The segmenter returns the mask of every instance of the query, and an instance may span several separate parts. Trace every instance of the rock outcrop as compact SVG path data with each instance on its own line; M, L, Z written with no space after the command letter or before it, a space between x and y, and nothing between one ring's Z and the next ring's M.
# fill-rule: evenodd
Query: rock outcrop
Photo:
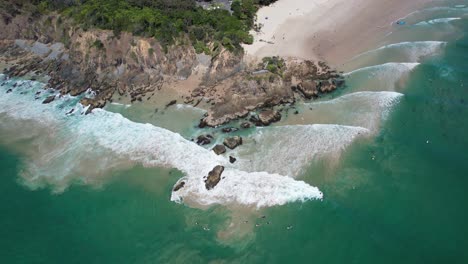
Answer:
M226 151L226 147L223 145L216 145L212 150L216 153L214 154L220 155L225 153Z
M209 172L208 176L205 181L205 186L207 190L211 190L212 189L220 182L221 178L221 176L224 170L224 166L217 165L213 170Z
M273 110L264 110L266 111L261 111L258 116L258 118L262 125L267 126L274 122L277 122L281 120L281 115L279 111Z
M197 139L196 143L199 145L207 145L211 143L211 139L214 138L210 135L201 135L197 137Z
M242 137L238 136L233 136L235 137L231 137L225 138L223 144L227 147L231 149L234 149L243 143L242 141Z

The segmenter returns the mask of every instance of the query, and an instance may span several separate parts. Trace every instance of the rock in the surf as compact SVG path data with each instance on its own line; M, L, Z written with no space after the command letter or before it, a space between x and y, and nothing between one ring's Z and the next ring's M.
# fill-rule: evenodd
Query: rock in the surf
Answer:
M237 160L235 157L231 156L229 156L229 160L231 164L235 163Z
M46 104L47 104L53 101L54 101L55 97L55 95L53 95L48 97L41 103Z
M241 128L246 129L250 128L251 126L252 125L248 122L244 122L241 124Z
M234 149L240 145L242 145L242 137L238 136L233 136L235 137L231 137L225 138L223 144L227 147L231 149Z
M215 167L214 168L213 170L209 172L207 179L205 181L205 186L207 190L211 190L212 189L220 182L221 178L221 176L224 170L224 166L221 166L219 165Z
M226 147L223 145L218 145L220 144L216 145L213 149L213 151L216 152L214 153L218 155L223 154L226 152Z
M176 192L185 186L185 181L183 181L179 182L174 188L173 191Z
M197 137L197 139L196 143L199 145L207 145L211 143L211 140L212 136L208 135L204 136L206 135L201 135Z
M225 127L227 128L223 128L222 131L224 133L229 133L234 132L238 130L238 128L232 127Z
M271 124L272 123L277 122L281 120L281 115L279 111L273 110L266 110L259 113L258 118L262 124L262 125L267 126Z

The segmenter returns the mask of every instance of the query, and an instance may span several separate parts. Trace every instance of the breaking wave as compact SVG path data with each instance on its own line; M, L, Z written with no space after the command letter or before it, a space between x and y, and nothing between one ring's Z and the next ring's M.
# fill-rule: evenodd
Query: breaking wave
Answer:
M394 62L415 63L420 62L423 58L431 55L435 55L441 52L447 42L439 41L415 41L413 42L403 42L386 45L373 50L368 51L360 54L354 57L351 61L358 60L363 61L364 64L369 66L383 64L390 62Z
M289 202L322 198L322 193L316 188L304 182L295 180L287 176L262 172L245 172L230 166L226 159L185 139L178 134L152 125L132 122L121 115L96 108L91 114L83 115L86 109L81 106L77 97L55 95L55 100L49 104L41 104L44 99L51 95L51 91L44 90L42 84L37 82L7 80L2 83L3 89L0 98L0 130L11 141L21 142L28 139L27 166L22 176L26 185L35 188L51 185L57 193L65 190L72 182L79 181L85 183L92 183L113 169L118 169L139 164L148 167L166 167L177 168L185 174L186 187L173 194L171 199L179 202L187 199L203 205L236 203L257 207L279 205ZM207 191L204 186L203 178L215 165L225 165L224 178L214 190ZM28 125L27 129L19 129L16 125ZM16 126L10 129L9 125Z
M298 176L307 165L314 159L326 156L336 157L359 136L363 136L369 133L368 129L360 127L345 126L339 125L327 125L315 124L313 125L297 125L273 127L259 128L249 141L249 147L240 148L236 153L241 158L238 162L240 167L244 170L251 171L260 171L275 172L289 175Z
M462 18L456 17L452 17L450 18L442 18L434 19L426 21L422 21L418 23L414 24L417 26L425 26L439 24L444 24L449 23L452 21L458 20Z

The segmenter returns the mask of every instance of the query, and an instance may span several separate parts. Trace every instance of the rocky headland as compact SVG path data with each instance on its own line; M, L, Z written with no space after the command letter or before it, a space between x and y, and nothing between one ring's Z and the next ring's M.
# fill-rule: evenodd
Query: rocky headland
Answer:
M178 102L206 109L206 114L200 117L199 128L220 126L239 119L243 120L238 127L223 127L222 132L226 134L255 126L267 126L282 119L281 105L293 106L298 100L312 100L345 85L342 76L323 61L314 61L291 57L274 56L258 58L244 55L243 49L235 49L219 42L208 42L204 50L196 49L189 36L182 34L170 45L160 42L157 38L135 35L129 32L83 27L71 18L57 12L38 13L19 5L11 5L0 10L0 70L9 77L21 77L48 83L47 88L55 89L62 95L82 96L81 105L88 106L87 115L94 109L104 107L106 103L124 98L131 103L136 102L152 103L154 98L164 98L166 109ZM210 146L216 155L227 155L230 163L235 163L237 159L229 155L229 151L243 144L241 136L225 136L221 144L213 147L214 137L205 133L192 140L201 146ZM224 167L216 166L205 179L206 189L211 190L220 182ZM174 188L174 192L184 188L186 181L180 181ZM51 96L43 100L44 104L52 102L57 96Z
M126 32L116 33L110 30L94 29L84 29L74 23L71 19L57 13L51 13L40 15L18 8L12 7L13 11L1 10L0 29L0 66L2 71L9 76L46 80L51 88L57 89L62 94L80 95L89 89L93 91L94 97L84 97L81 102L91 111L95 108L101 108L116 97L127 97L131 102L147 100L159 96L176 87L176 94L183 103L205 108L209 111L201 120L199 126L218 126L248 115L251 111L262 110L259 115L252 120L255 125L267 125L281 118L280 113L268 111L277 105L294 104L297 99L309 100L330 92L343 85L343 81L339 73L328 67L325 62L304 60L293 58L270 57L255 59L246 59L243 53L238 50L233 51L215 43L208 46L208 52L198 54L188 38L181 37L177 42L166 48L157 39L137 36Z

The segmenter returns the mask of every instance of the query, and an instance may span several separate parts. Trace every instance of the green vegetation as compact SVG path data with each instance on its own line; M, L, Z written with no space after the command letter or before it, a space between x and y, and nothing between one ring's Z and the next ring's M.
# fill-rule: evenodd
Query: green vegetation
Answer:
M286 67L284 59L281 58L276 56L272 56L274 57L264 57L262 60L263 64L263 68L275 74L282 75Z
M256 12L260 5L267 5L277 0L233 0L231 10L217 9L206 10L196 4L196 0L60 0L37 0L32 2L37 5L39 10L57 10L63 14L71 17L85 29L94 27L112 30L118 35L123 31L131 32L136 35L156 38L165 46L172 44L183 35L187 35L198 52L210 51L207 47L209 43L219 42L226 48L232 51L241 50L241 43L252 44L253 38L248 32L254 25Z

